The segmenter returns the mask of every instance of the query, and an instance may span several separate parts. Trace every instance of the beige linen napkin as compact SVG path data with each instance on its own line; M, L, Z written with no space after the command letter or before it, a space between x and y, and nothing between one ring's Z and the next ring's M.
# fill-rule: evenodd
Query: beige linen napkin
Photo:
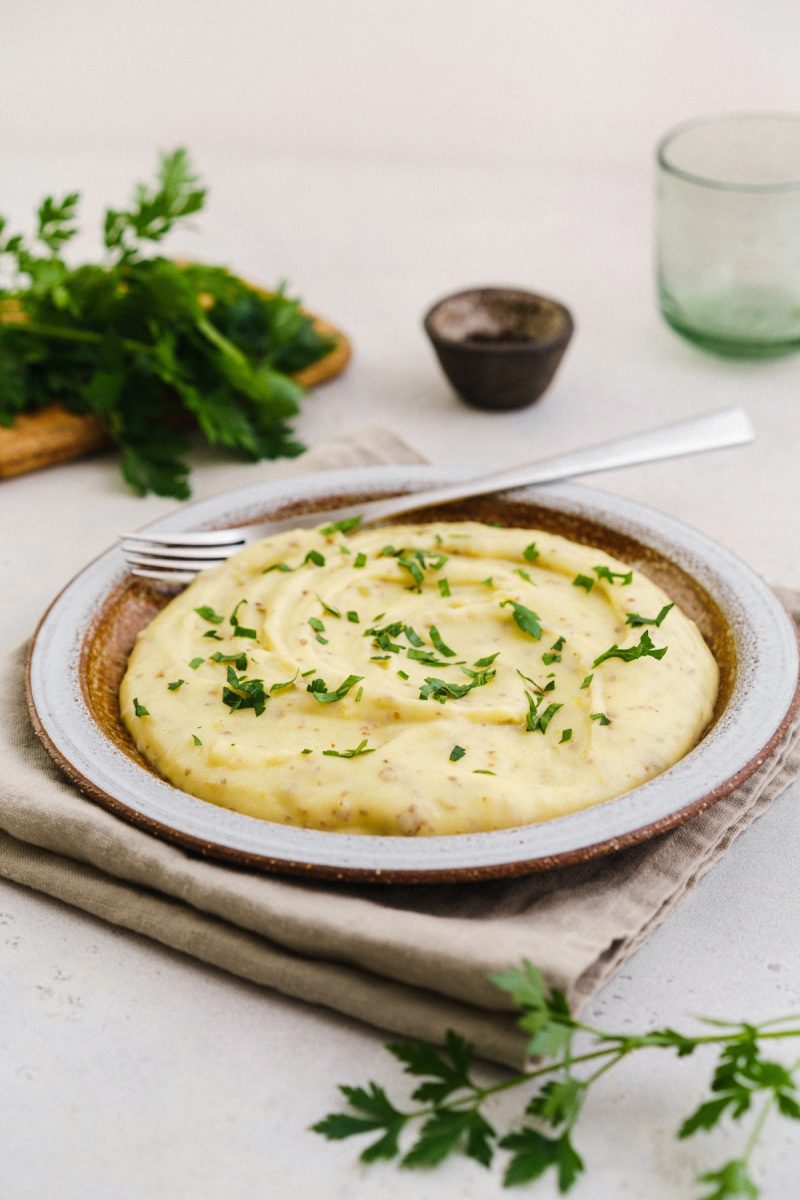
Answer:
M577 1004L582 1004L610 978L737 837L800 772L800 728L796 722L777 754L734 793L688 824L645 845L590 864L517 880L418 887L349 886L309 882L243 870L199 858L139 831L82 797L63 777L37 743L21 704L0 706L0 874L247 979L338 1010L395 1032L437 1040L452 1025L474 1042L482 1056L513 1066L523 1062L525 1041L504 996L486 980L488 973L529 958ZM376 429L313 451L296 462L300 471L368 462L417 460L415 454L393 436ZM22 651L5 662L7 696L22 696ZM800 596L784 593L796 617L800 619Z

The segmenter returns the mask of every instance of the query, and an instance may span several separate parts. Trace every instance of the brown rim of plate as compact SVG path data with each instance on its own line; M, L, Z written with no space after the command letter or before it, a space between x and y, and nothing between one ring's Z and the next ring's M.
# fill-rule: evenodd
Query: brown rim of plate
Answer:
M780 724L758 753L723 783L691 803L630 832L569 851L506 863L467 867L398 870L362 867L345 867L288 860L229 847L195 837L136 811L93 783L64 756L44 729L32 697L31 661L39 633L50 612L70 583L58 593L43 615L29 644L25 667L25 700L36 736L55 763L79 790L115 815L153 835L206 858L210 857L237 866L309 878L369 883L402 884L455 883L513 877L582 863L640 844L689 821L719 801L748 778L772 755L788 730L800 704L800 676L790 704ZM81 656L81 685L86 703L96 720L96 712L87 689L84 666L91 637L95 636L104 612L125 589L133 586L129 578L106 595L97 618L85 632ZM560 511L523 502L509 503L497 498L485 498L447 507L448 514L468 512L464 519L476 519L469 510L499 503L508 511L521 508L549 514L556 522ZM325 506L344 502L341 494L334 497L314 497L311 503L297 501L272 507L270 515L288 515L293 511L324 510ZM679 568L662 554L651 551L661 562L676 569L716 609L716 603L686 570ZM135 750L125 730L126 745L114 744L149 772L156 775ZM606 532L614 541L625 536L593 519L578 518L578 523ZM419 521L439 519L443 510L432 509L418 515ZM724 711L733 682L729 677L728 692L714 718ZM648 547L628 537L629 542L646 552ZM568 522L577 519L571 514L564 514ZM351 497L356 504L364 497ZM380 493L370 492L371 499ZM541 520L532 524L545 525Z

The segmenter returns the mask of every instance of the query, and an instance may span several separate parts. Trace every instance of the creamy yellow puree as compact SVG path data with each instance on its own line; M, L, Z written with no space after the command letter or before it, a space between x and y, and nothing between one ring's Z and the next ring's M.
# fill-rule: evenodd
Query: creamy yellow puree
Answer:
M159 614L137 639L120 692L122 717L144 757L172 784L202 799L263 819L316 829L382 835L438 835L493 830L547 820L619 795L666 770L696 743L711 717L718 689L718 667L696 627L655 585L604 552L545 532L455 522L350 532L291 531L250 546L216 569L205 572ZM596 660L612 647L668 649L664 655ZM660 620L660 624L629 624L629 614ZM237 662L213 662L213 654L244 656Z

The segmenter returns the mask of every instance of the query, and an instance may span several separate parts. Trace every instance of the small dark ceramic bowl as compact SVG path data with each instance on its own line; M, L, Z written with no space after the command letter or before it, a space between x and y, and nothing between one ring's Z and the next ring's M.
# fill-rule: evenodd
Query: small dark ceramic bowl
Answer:
M454 389L466 403L482 409L507 410L525 407L539 398L549 386L573 333L574 323L569 310L557 301L519 289L496 287L481 287L454 294L441 300L430 309L424 319L424 326L444 372Z

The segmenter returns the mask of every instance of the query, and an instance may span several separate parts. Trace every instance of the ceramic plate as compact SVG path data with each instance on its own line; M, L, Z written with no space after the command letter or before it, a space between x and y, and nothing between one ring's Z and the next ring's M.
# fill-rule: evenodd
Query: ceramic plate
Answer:
M119 718L117 691L135 635L169 599L157 586L127 577L120 550L113 548L85 568L57 598L40 623L28 663L28 703L38 736L58 764L87 796L148 831L192 850L242 864L305 875L387 882L455 881L520 874L589 859L642 841L686 821L728 793L772 753L786 729L798 701L798 645L793 624L777 598L749 568L728 551L683 524L631 502L577 485L558 483L421 513L415 520L457 517L544 528L602 548L645 572L676 600L700 627L721 667L721 690L714 721L698 746L662 775L609 802L544 823L488 833L418 838L359 836L302 829L259 820L195 799L155 775L139 756ZM469 473L428 467L391 466L350 469L256 485L185 506L149 527L160 532L219 527L456 481Z

